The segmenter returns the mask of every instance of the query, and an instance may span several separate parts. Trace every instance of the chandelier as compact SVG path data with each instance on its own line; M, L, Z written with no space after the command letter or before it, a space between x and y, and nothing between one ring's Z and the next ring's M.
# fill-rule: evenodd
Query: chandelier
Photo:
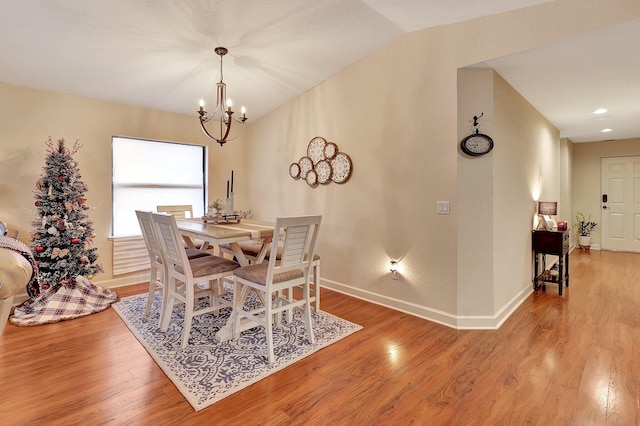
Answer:
M236 139L239 135L239 133L232 137L229 137L233 122L243 125L247 121L246 112L244 105L241 109L241 117L237 118L233 116L232 104L231 100L226 98L226 85L223 81L223 67L222 69L223 56L228 53L228 49L224 47L216 47L214 52L220 56L220 80L217 84L217 97L215 109L209 114L204 108L205 103L203 99L200 100L199 117L201 128L206 135L217 142L222 146L228 141ZM205 124L212 120L210 127L211 131L206 128Z

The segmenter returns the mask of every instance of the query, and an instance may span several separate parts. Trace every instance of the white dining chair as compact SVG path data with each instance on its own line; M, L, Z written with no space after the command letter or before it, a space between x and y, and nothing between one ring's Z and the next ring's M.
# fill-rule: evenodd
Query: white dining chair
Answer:
M261 263L239 268L233 271L234 279L233 312L232 317L233 325L232 330L233 338L237 339L242 331L261 325L266 329L267 357L270 363L275 360L273 338L273 326L285 312L290 312L295 308L301 308L307 329L309 343L314 344L311 313L309 283L315 246L322 216L277 217L274 232L274 240L284 233L282 251L280 260L277 259L278 244L272 244L269 260ZM262 306L251 308L245 306L245 302L250 291L256 292L264 302ZM298 287L302 287L302 299L279 297L284 291L288 294Z
M181 340L181 347L184 348L188 345L188 341L194 316L212 312L217 312L221 309L232 305L231 301L225 300L221 298L224 292L222 279L231 276L233 271L240 266L234 261L217 256L211 255L194 259L188 259L174 216L160 213L152 213L154 227L161 243L163 259L166 265L166 283L167 301L164 308L163 321L160 326L162 331L167 331L174 307L178 303L183 303L185 307L183 329ZM199 307L194 300L207 295L209 301L208 306ZM202 283L206 283L206 287L200 287Z
M164 308L167 298L167 293L165 290L165 276L166 278L165 263L163 260L161 246L152 222L152 212L136 210L136 214L149 257L150 263L150 272L148 296L144 314L149 315L155 296L156 291L160 290L162 293L159 324L163 321ZM211 255L208 253L197 249L187 248L186 253L188 258L192 259Z
M318 254L314 254L313 257L310 284L310 299L316 312L320 311L320 262L321 258ZM253 264L257 263L259 254L263 244L257 240L252 240L250 241L243 241L238 243L246 258ZM224 243L219 245L219 247L221 254L227 254L233 256L234 254L229 244ZM283 243L282 238L278 239L277 260L280 260L282 255ZM266 262L270 257L270 251L268 251L264 259Z
M191 205L157 205L156 209L158 213L166 213L171 215L178 219L194 219L193 206ZM184 236L183 237L186 248L195 248L203 250L213 249L204 240L194 239Z
M158 205L156 208L157 212L170 214L177 218L182 218L180 219L189 218L193 218L193 205Z

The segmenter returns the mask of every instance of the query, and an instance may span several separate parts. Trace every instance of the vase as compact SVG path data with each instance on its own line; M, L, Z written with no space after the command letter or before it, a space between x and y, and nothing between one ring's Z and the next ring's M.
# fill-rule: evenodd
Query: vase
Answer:
M588 251L591 245L591 237L589 236L581 236L583 235L579 236L579 244L580 248L582 248Z

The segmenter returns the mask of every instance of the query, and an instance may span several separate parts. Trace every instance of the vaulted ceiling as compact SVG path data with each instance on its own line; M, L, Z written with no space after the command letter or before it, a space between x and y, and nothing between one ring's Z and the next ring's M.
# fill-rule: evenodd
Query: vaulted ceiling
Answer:
M200 98L215 99L215 83L219 80L220 63L212 48L221 45L230 49L224 60L224 78L235 105L245 104L252 119L260 117L408 32L544 3L552 0L404 0L233 0L108 0L28 0L0 2L0 82L194 115ZM561 131L561 135L577 142L640 136L633 119L640 114L639 56L640 20L549 45L476 65L494 68ZM609 108L609 112L597 118L590 113L597 107ZM604 137L600 132L602 127L611 127L615 130Z

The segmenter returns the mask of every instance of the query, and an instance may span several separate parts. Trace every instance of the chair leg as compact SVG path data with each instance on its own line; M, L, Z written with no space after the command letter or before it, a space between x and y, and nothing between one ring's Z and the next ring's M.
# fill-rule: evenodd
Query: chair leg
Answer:
M150 314L151 307L153 303L154 300L156 287L152 279L149 284L149 287L147 300L144 312L144 315L147 316Z
M309 287L309 283L306 283L303 290L305 299L306 300L304 312L305 320L307 327L309 341L312 345L315 342L314 337L312 325L311 309L309 301L309 294L310 290Z
M319 312L320 310L320 263L318 259L313 267L313 273L314 293L313 295L315 299L314 302L314 308L315 312Z
M193 286L187 285L186 299L185 304L184 320L182 336L181 343L181 348L184 349L188 344L189 336L192 323L194 306L194 299Z
M175 303L176 302L175 293L176 283L175 278L171 277L166 281L164 290L162 312L160 322L160 327L161 331L166 332L168 328Z
M243 307L245 299L248 295L249 289L245 286L238 282L234 276L234 283L233 306L232 314L233 318L231 319L232 323L232 338L237 340L240 336L240 327L242 319L245 315L243 312Z
M273 363L275 359L273 344L273 329L274 321L272 311L273 303L272 298L269 294L265 295L266 303L268 304L265 308L266 331L267 343L267 349L268 359L269 363Z
M167 310L165 308L168 302L168 296L169 298L168 290L166 282L166 278L168 275L166 271L163 269L159 271L160 275L159 281L155 284L161 289L162 293L159 321L159 327L163 322L167 314ZM163 283L160 285L156 284L158 283ZM171 312L169 311L169 317Z

